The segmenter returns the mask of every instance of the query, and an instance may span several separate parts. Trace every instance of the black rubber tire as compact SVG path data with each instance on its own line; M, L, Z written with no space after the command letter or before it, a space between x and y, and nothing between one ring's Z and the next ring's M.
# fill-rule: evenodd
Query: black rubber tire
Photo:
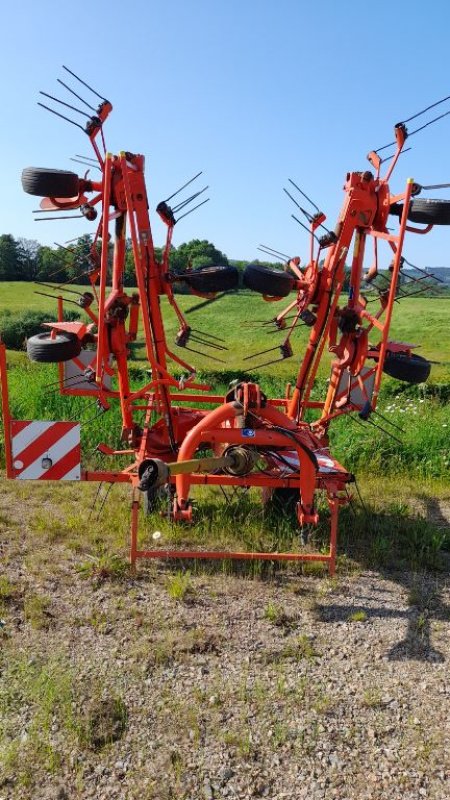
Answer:
M185 275L185 282L195 291L202 293L210 293L221 292L238 288L239 280L239 272L236 267L223 265L213 265L196 269Z
M51 338L51 331L41 333L31 337L27 341L27 353L30 360L43 363L58 363L67 361L79 355L82 348L81 343L77 336L73 334L62 332L57 332L55 338Z
M70 171L54 170L45 168L29 167L23 170L22 175L22 187L25 192L32 195L44 197L67 198L77 197L79 194L79 176Z
M246 287L252 290L268 296L277 297L285 297L292 291L294 284L294 277L288 273L255 264L249 264L244 271L243 282Z
M149 516L150 514L154 514L158 511L163 511L165 506L167 510L167 490L163 487L159 489L148 489L144 492L143 503L143 508L145 516Z
M299 489L278 487L273 490L269 504L271 512L272 511L279 516L290 516L296 513L297 504L300 500Z
M411 200L408 216L408 220L416 223L430 225L450 225L450 201L446 200L417 198ZM390 206L390 214L400 217L403 211L403 205L397 203Z
M386 374L398 380L413 384L423 383L428 379L431 369L431 363L426 359L418 355L414 354L410 356L404 353L392 353L387 355L384 363L383 370Z

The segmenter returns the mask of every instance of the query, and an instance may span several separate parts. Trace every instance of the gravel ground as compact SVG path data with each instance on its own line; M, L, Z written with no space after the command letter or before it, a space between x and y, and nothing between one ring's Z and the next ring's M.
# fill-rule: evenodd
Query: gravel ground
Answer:
M87 557L55 539L52 543L34 532L31 545L27 522L31 510L22 503L13 527L4 519L3 636L0 640L0 707L2 714L0 753L0 800L132 799L185 800L258 797L357 800L446 800L450 795L450 681L448 667L450 614L449 585L444 576L361 572L333 579L285 574L267 581L219 573L182 577L164 564L139 567L137 576L79 571Z

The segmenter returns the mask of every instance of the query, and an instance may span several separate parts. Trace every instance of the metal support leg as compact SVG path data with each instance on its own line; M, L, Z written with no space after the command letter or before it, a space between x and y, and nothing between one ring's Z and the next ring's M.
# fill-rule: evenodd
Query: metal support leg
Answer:
M130 562L133 573L136 568L137 549L138 551L138 523L140 499L138 490L133 487L132 494L131 517L130 544Z
M330 522L330 550L329 573L331 577L335 574L337 547L338 520L339 512L339 501L337 497L328 498L331 515Z

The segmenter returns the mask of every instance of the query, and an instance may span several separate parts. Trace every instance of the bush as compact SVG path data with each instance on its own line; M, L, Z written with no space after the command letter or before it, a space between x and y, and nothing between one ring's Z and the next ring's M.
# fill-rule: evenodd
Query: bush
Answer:
M0 317L0 333L2 340L8 349L17 350L24 350L26 345L26 340L30 337L43 331L42 323L50 321L48 312L29 310L14 314L7 311L3 311ZM77 311L64 312L64 320L69 321L79 320L80 316Z

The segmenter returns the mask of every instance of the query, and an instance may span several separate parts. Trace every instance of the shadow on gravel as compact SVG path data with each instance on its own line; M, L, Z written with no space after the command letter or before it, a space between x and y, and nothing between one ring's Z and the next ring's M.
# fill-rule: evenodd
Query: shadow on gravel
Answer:
M450 621L450 607L442 598L445 581L444 574L448 574L450 537L450 526L436 499L426 496L420 498L424 504L425 516L420 518L401 505L386 512L364 506L350 509L350 513L343 512L339 551L364 568L378 572L382 578L399 584L405 591L406 608L390 607L388 598L381 606L365 605L363 596L361 604L355 604L351 607L337 604L317 607L318 618L325 622L333 623L351 620L353 614L362 619L398 619L399 623L407 622L405 637L390 649L388 659L393 661L412 660L435 662L445 662L444 654L434 648L431 638L432 621ZM386 597L386 588L380 585L380 590Z
M445 661L444 655L434 647L431 638L431 629L433 621L448 621L450 617L450 606L445 604L440 597L440 589L434 576L425 573L418 578L408 573L399 574L389 571L381 571L380 577L400 584L407 592L407 607L403 609L392 607L388 605L376 606L365 605L363 597L361 603L354 603L350 606L337 604L316 606L316 617L322 622L333 624L358 620L363 621L376 618L398 620L399 625L407 621L407 629L403 639L393 646L388 654L388 660L393 661L417 660L427 662L441 663Z
M443 576L450 557L450 525L438 500L425 495L417 498L422 506L422 517L404 504L391 502L380 510L380 503L351 505L341 510L339 532L337 578L367 570L375 571L381 578L399 584L405 591L405 606L400 608L386 596L387 589L380 579L380 591L384 597L378 608L361 596L361 603L353 606L316 604L318 620L330 624L350 621L353 613L356 621L374 618L397 619L400 625L407 623L406 635L389 651L388 658L393 661L413 659L422 661L443 662L444 655L434 648L431 639L432 621L450 620L450 607L442 601ZM208 542L213 549L227 549L213 539L217 531L236 531L236 541L228 543L236 549L281 552L299 547L299 530L295 515L288 507L265 510L248 495L240 495L218 512L216 504L206 501L198 508L195 529L196 541L191 541L192 529L179 529L177 545L185 549ZM188 569L194 574L222 574L265 581L285 585L300 575L321 578L328 573L321 563L285 564L274 561L193 561L184 561L181 569ZM308 547L313 550L329 549L329 517L326 507L322 507L319 526L312 533ZM167 560L160 568L169 570L180 569L180 561ZM309 593L316 594L312 584Z

